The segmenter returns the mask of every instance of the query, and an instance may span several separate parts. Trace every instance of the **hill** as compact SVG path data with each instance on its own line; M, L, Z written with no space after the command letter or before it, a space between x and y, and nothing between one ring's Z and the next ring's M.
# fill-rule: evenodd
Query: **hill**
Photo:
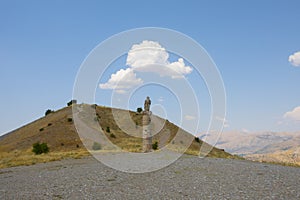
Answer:
M300 132L257 132L253 133L240 131L232 131L230 132L224 132L219 139L216 146L224 149L230 153L236 154L244 157L251 160L268 162L281 163L291 165L300 165ZM213 139L214 135L208 135L208 141Z
M142 115L135 112L93 105L84 104L80 104L66 107L51 113L39 119L0 137L0 167L6 167L20 165L25 165L62 159L69 157L78 158L89 154L86 147L92 151L92 146L95 141L87 142L84 144L92 144L89 146L84 146L76 130L73 117L76 116L81 120L88 124L93 129L98 131L99 135L106 136L111 142L125 151L138 152L142 152L142 138L137 136L142 133L141 122L142 124ZM167 120L162 119L154 115L151 120L157 125L153 128L158 131L153 138L153 142L157 142L160 149L172 141L173 147L179 147L187 141L193 141L185 153L199 155L200 145L208 145L200 140L196 141L192 135L181 129ZM34 155L32 152L32 145L37 142L46 143L50 149L50 153L43 155ZM232 158L236 157L220 149L212 148L212 151L207 155L211 157ZM131 120L135 122L134 127L125 120L129 120L124 116L129 113ZM178 131L182 132L183 136L177 141L173 139ZM105 144L101 144L101 150L108 151L112 149L106 149ZM87 112L95 112L95 117L91 117ZM129 135L124 132L124 128L132 133ZM116 119L119 123L121 121L124 127L120 128L120 124L117 124ZM99 123L103 129L99 129ZM75 114L72 113L72 107Z

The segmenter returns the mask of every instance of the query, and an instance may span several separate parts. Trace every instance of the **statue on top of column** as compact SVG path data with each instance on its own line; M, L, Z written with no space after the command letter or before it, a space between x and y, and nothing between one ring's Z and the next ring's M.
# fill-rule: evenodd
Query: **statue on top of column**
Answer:
M151 101L149 96L147 96L147 97L144 104L144 111L149 112L150 110Z

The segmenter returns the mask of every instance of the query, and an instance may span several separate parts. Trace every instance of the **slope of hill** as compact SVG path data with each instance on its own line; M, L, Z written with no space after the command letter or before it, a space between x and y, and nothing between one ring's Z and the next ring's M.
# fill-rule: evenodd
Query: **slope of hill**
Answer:
M31 123L0 137L0 167L14 166L16 165L33 164L37 162L44 162L54 160L58 160L67 157L80 157L89 154L81 140L86 138L80 138L76 130L73 117L76 115L81 120L88 124L93 129L97 130L100 135L105 136L114 144L125 151L138 152L142 152L142 138L138 137L142 132L141 124L142 120L142 115L135 112L93 105L81 104L67 107L49 114ZM186 153L198 155L202 141L198 142L194 140L194 136L188 133L166 120L153 116L152 119L155 125L154 129L157 133L153 138L153 142L157 141L160 149L172 141L173 146L184 144L187 141L192 141ZM32 152L32 145L37 142L46 142L50 149L50 153L46 155L34 155ZM212 148L212 151L207 155L211 157L233 158L235 157L217 148ZM135 122L134 127L127 122L128 119L124 116L129 113L131 120ZM183 133L180 140L173 140L178 131ZM132 133L129 135L124 132L124 128ZM95 117L88 114L91 111L95 112ZM110 150L105 148L105 145L102 144L101 150ZM127 126L120 129L120 121L122 122L121 126ZM75 111L75 115L72 114L72 107ZM103 130L99 129L99 123ZM89 151L92 147L87 146ZM96 141L91 141L91 145ZM90 144L88 142L84 144Z
M233 131L231 132L226 132L221 135L216 146L220 148L223 148L230 153L231 153L243 156L248 159L258 161L272 162L279 163L283 163L295 165L300 165L300 132L295 132L291 133L287 132L263 132L251 133L245 132ZM214 139L216 137L212 134L207 136L207 141Z

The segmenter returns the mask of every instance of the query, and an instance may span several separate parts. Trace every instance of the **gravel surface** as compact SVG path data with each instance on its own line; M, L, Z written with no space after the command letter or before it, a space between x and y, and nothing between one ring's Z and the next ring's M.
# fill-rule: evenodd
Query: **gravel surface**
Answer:
M185 155L170 166L154 172L138 174L126 173L114 170L104 165L91 157L75 160L71 159L30 166L23 166L4 169L0 169L0 199L277 199L300 199L300 168L288 167L247 161L223 159L201 158Z

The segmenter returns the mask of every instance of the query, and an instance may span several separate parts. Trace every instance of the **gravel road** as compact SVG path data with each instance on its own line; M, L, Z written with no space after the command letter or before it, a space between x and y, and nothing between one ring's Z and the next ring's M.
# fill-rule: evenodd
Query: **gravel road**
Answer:
M139 174L126 173L114 170L100 163L92 157L88 157L75 160L71 159L29 166L23 166L4 169L0 169L0 199L277 199L300 199L300 168L288 167L247 161L223 159L202 158L184 155L172 165L154 172Z

